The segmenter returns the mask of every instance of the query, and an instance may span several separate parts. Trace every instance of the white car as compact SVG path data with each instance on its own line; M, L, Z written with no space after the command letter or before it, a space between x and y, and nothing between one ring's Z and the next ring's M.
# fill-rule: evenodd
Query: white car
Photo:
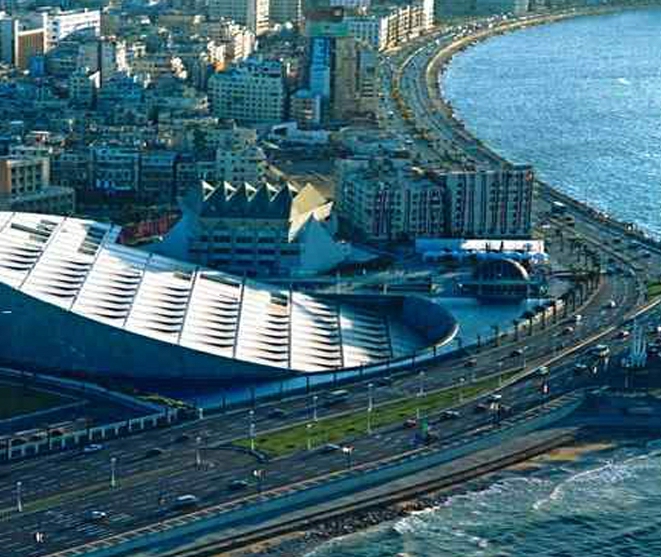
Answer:
M83 449L83 453L92 453L100 451L104 449L104 446L101 444L88 444L90 445L86 445Z
M105 521L108 517L107 513L103 511L95 510L90 510L86 515L86 520L93 522L98 522Z

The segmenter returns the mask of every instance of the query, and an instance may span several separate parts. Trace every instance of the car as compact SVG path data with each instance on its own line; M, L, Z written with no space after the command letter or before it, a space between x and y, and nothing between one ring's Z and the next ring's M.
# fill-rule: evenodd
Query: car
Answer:
M418 423L418 421L414 418L407 418L409 419L405 420L403 424L404 428L411 429L417 427Z
M383 377L376 380L375 383L377 386L386 387L392 386L395 380L391 377Z
M617 338L624 340L630 337L630 333L628 330L624 329L622 330L620 330L617 334Z
M477 365L477 360L476 358L472 358L470 359L465 361L464 363L464 367L476 367Z
M277 419L282 419L288 417L288 413L283 409L279 408L273 408L267 413L268 418Z
M350 394L349 390L340 389L342 390L336 390L328 393L324 402L326 406L330 406L344 402L349 398Z
M594 356L602 358L607 358L610 354L610 348L606 345L602 344L598 344L591 348L590 347L589 353Z
M524 352L524 350L522 349L515 349L510 353L510 357L519 357L523 356Z
M583 363L576 363L573 367L574 372L578 374L581 374L586 373L589 371L589 367L587 364Z
M572 319L575 324L577 324L581 322L583 317L582 316L581 314L575 314Z
M501 401L502 399L502 395L498 393L496 393L489 395L490 396L486 399L491 403L496 403Z
M574 328L570 326L568 326L563 328L561 334L565 335L569 335L574 333Z
M440 413L440 420L448 420L457 419L461 416L460 412L453 410L446 410Z
M83 449L83 453L92 453L100 451L104 449L104 446L101 444L88 444L90 445L86 445Z
M248 487L249 483L248 482L244 480L235 479L231 481L230 481L228 485L228 488L233 491L236 491L244 489Z
M149 458L156 457L161 455L165 452L162 448L156 447L154 447L146 451L145 456Z
M184 433L175 438L175 442L178 443L182 443L190 441L191 438L190 435Z
M181 509L198 506L199 502L199 498L197 496L190 494L184 494L176 497L171 506L174 509Z
M538 375L540 375L544 376L549 374L549 370L548 367L544 366L541 366L534 372Z
M341 446L333 443L326 443L320 447L319 451L323 453L330 453L339 451L343 450Z
M605 309L615 309L617 306L617 301L610 299L604 306Z
M91 522L102 522L108 519L108 515L105 511L95 510L89 510L85 515L85 520Z
M485 413L489 411L490 409L490 404L484 403L480 403L475 406L474 413Z

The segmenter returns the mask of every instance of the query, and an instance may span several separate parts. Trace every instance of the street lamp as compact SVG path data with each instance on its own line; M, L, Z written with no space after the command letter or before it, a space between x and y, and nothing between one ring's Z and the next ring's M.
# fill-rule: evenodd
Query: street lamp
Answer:
M110 462L110 486L111 488L115 488L117 483L116 480L116 468L117 458L115 457L111 457Z
M200 468L202 464L201 452L200 447L202 439L200 436L197 436L195 440L196 445L195 450L195 464L197 468Z
M463 387L466 380L463 376L459 378L459 404L463 403Z
M416 415L416 420L419 422L421 418L421 411L420 406L421 400L425 395L425 371L420 371L418 375L419 385L416 400L417 398Z
M259 494L261 494L263 486L263 480L264 472L266 472L262 469L255 469L253 472L253 476L256 478L257 482L257 490Z
M315 394L312 398L312 406L313 414L312 418L314 422L318 422L318 412L317 408L318 408L317 404L318 400L318 396Z
M312 423L308 423L307 425L306 423L306 443L307 451L311 451L312 449L312 431L313 425Z
M255 443L256 431L254 419L254 410L251 409L249 412L249 429L250 447L251 451L255 451Z
M23 512L22 491L22 482L17 480L16 485L16 504L17 510L19 513Z
M347 464L347 469L351 469L353 464L352 458L352 454L354 450L354 446L343 446L342 449L343 454L346 456Z

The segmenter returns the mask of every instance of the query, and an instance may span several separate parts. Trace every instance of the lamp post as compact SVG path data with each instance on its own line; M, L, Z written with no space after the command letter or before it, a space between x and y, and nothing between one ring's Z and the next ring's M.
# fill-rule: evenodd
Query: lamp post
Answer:
M255 443L256 431L254 419L254 410L251 409L249 412L249 429L250 447L251 451L255 451Z
M459 390L458 388L459 394L459 404L463 403L464 394L463 391L464 384L466 380L463 376L459 378Z
M368 383L367 388L368 386L368 394L367 417L367 433L368 435L372 433L372 426L371 421L374 404L373 395L373 389L374 385L372 383Z
M421 418L421 411L420 406L422 399L425 395L425 371L419 371L418 378L419 382L417 395L416 400L417 400L416 413L416 420L419 422Z
M352 454L354 450L354 446L343 446L342 449L343 454L346 456L347 465L347 469L351 469L353 464Z
M197 468L200 468L202 464L201 452L200 447L202 439L200 436L197 436L195 440L196 445L195 450L195 464Z
M318 421L318 404L317 406L318 401L318 397L319 396L315 395L312 398L312 418L315 423Z
M255 469L253 472L253 476L256 478L257 482L257 491L260 495L262 492L263 486L263 482L264 470L262 469Z
M16 506L17 510L19 513L23 512L22 491L22 482L17 480L16 485Z
M311 451L312 449L312 432L313 424L309 422L306 426L306 445L307 451Z
M115 457L111 457L110 462L110 486L111 488L115 488L117 484L116 477L116 468L117 458Z

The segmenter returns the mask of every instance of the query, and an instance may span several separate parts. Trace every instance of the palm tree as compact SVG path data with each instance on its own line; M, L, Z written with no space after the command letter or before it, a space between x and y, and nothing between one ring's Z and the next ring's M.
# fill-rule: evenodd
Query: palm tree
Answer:
M530 310L528 310L522 314L523 318L527 319L528 323L528 336L531 336L533 333L534 315L535 316L534 312Z
M541 305L537 305L534 309L535 313L540 315L541 317L541 326L542 330L546 330L546 310L545 306L540 304Z
M494 344L495 346L499 346L500 336L500 325L496 324L491 326L491 327L494 332Z

